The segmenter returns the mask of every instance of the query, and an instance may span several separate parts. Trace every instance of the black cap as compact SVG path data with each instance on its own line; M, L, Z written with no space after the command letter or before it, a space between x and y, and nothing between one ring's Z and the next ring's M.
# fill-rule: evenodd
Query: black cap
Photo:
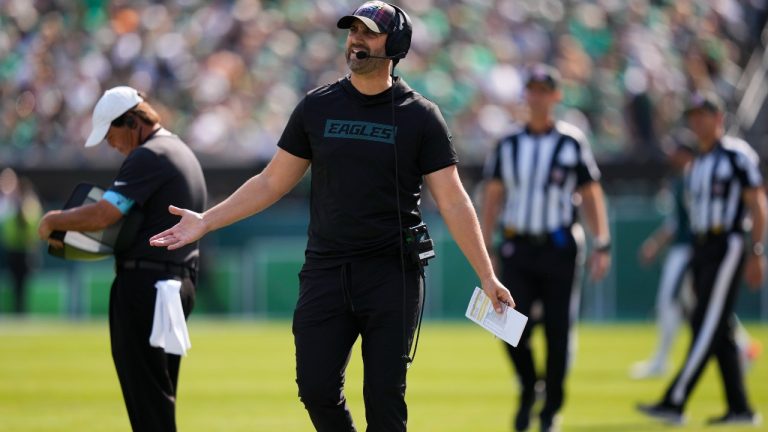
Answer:
M555 89L558 87L560 79L560 74L555 68L545 64L537 64L529 68L528 67L526 86L527 87L534 83L542 83L546 85L551 89Z
M695 154L696 150L696 139L692 132L688 129L683 127L678 127L669 132L661 141L661 147L664 153L668 155L680 150Z
M708 91L696 91L689 96L685 111L686 115L698 110L703 110L715 113L724 112L724 106L722 101L715 93Z

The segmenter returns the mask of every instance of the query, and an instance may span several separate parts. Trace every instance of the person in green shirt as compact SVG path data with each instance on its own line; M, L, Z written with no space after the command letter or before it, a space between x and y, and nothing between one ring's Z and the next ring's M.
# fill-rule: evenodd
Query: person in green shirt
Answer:
M31 182L25 178L19 179L11 169L7 168L3 173L0 187L8 202L7 211L0 224L0 240L5 253L6 262L11 275L14 301L13 306L13 313L22 314L26 312L26 289L27 281L33 267L37 250L37 225L41 216L41 206Z

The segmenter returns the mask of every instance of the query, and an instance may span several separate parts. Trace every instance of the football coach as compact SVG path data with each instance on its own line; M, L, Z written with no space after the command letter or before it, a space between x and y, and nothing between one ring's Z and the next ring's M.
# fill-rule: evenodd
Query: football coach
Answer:
M310 218L305 262L299 276L299 295L293 318L297 381L300 396L317 431L356 431L343 391L346 368L354 341L361 336L364 366L364 398L368 431L406 431L407 414L405 399L407 365L422 298L421 258L408 252L415 231L423 233L420 204L422 185L426 183L454 239L468 259L497 310L502 302L514 307L509 291L498 281L486 252L476 214L458 176L456 154L445 122L437 106L410 88L403 79L394 75L394 67L409 51L412 30L409 16L398 6L371 0L338 21L337 27L348 30L344 54L350 73L335 82L310 91L296 106L280 139L275 156L261 173L251 178L223 202L203 213L171 206L170 212L181 217L179 224L153 237L150 244L174 250L196 241L205 234L267 209L295 186L311 166Z

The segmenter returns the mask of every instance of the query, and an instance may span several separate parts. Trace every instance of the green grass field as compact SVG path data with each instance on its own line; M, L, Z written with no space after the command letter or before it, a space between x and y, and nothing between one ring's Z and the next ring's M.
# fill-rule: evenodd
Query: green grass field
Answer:
M106 320L85 323L0 320L0 431L130 431L110 356ZM192 318L190 325L193 348L182 364L177 417L180 431L313 431L297 393L294 377L293 345L289 322L215 322ZM409 429L415 431L509 432L512 413L516 403L512 371L498 341L470 323L428 323L424 325L417 359L408 376ZM651 325L582 325L579 329L579 352L570 377L568 397L563 420L563 431L658 431L671 429L643 418L634 411L635 402L656 400L668 380L634 381L627 379L628 365L650 353L655 339ZM711 362L688 407L689 424L680 431L733 431L745 428L706 428L704 420L725 410L717 368ZM768 365L765 352L746 377L753 402L764 414L768 414ZM359 430L365 429L361 384L361 362L357 351L349 367L347 395ZM752 334L768 347L768 325L746 325ZM689 337L684 333L677 348L678 359Z

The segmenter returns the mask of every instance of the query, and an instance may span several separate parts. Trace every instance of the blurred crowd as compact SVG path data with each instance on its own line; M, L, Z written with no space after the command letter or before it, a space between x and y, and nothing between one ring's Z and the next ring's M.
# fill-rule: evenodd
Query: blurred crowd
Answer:
M90 125L90 111L102 92L115 85L128 84L148 93L154 106L159 107L164 125L184 138L207 165L251 165L270 158L291 110L306 91L339 78L347 70L341 53L345 32L334 27L339 17L352 11L362 0L201 0L137 1L0 0L0 164L22 167L94 167L117 164L121 156L103 146L84 152L82 145ZM759 41L766 17L766 0L411 0L402 3L414 21L413 45L408 57L397 69L415 89L439 104L453 133L463 161L479 164L497 137L524 114L520 103L524 66L538 61L556 64L564 76L564 102L560 116L588 131L599 160L657 158L660 138L679 122L683 95L691 88L713 88L729 101L747 58Z

